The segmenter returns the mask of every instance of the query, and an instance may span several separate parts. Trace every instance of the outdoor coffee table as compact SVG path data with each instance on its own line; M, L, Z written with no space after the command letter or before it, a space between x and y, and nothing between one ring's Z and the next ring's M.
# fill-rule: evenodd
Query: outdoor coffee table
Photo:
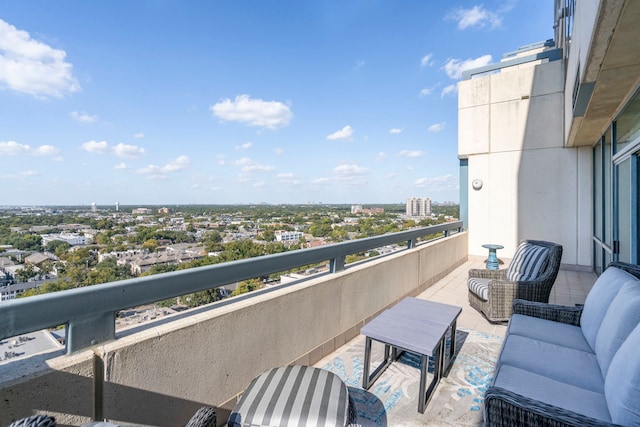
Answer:
M419 389L418 412L423 413L442 375L447 375L455 352L456 321L461 311L461 307L409 297L404 299L391 308L381 313L362 328L361 332L366 338L363 374L363 388L368 390L373 383L399 355L398 350L421 354L421 369ZM372 339L385 344L384 361L369 375ZM428 361L430 356L434 358L434 370L431 382L427 388ZM450 331L451 339L450 349L445 367L445 341L448 330Z

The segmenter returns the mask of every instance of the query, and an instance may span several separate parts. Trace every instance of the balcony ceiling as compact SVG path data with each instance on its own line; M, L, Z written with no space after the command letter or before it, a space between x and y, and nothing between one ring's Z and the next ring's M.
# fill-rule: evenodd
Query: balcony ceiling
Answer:
M640 37L640 0L602 0L596 21L595 29L582 83L595 83L594 90L583 117L575 117L572 123L567 146L591 146L604 132L624 101L630 96L640 82L640 48L638 44Z

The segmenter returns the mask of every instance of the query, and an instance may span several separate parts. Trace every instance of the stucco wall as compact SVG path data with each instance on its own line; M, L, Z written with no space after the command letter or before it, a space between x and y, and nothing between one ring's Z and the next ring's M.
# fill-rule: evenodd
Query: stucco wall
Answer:
M581 149L564 149L563 107L564 103L562 60L544 63L533 62L508 71L464 81L459 84L459 154L468 158L468 178L469 254L486 255L485 243L502 244L505 248L497 254L510 259L520 241L526 239L550 240L564 246L563 265L590 266L590 250L585 251L584 247L590 248L589 218L580 214L590 208L590 160ZM477 179L482 180L482 189L474 190L471 183Z

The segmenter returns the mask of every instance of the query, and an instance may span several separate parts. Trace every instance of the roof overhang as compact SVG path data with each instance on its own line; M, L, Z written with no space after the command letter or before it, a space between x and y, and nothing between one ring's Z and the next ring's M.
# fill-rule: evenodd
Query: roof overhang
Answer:
M637 87L640 81L640 0L602 0L600 6L583 76L577 93L576 106L566 145L569 147L593 145L604 132L622 105Z

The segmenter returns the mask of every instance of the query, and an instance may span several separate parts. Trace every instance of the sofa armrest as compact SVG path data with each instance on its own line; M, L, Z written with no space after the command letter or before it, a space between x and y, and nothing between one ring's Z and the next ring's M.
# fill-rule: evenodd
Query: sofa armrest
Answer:
M578 426L601 427L612 427L616 425L558 407L525 397L500 387L493 386L488 388L485 394L484 411L485 427L509 427L523 424L534 426L540 426L569 427Z
M574 307L542 303L519 299L513 301L513 314L520 314L573 325L575 326L579 326L583 307L579 306Z
M468 272L468 277L471 278L473 277L478 278L486 278L496 280L506 280L506 270L504 269L499 270L481 269L470 269Z

